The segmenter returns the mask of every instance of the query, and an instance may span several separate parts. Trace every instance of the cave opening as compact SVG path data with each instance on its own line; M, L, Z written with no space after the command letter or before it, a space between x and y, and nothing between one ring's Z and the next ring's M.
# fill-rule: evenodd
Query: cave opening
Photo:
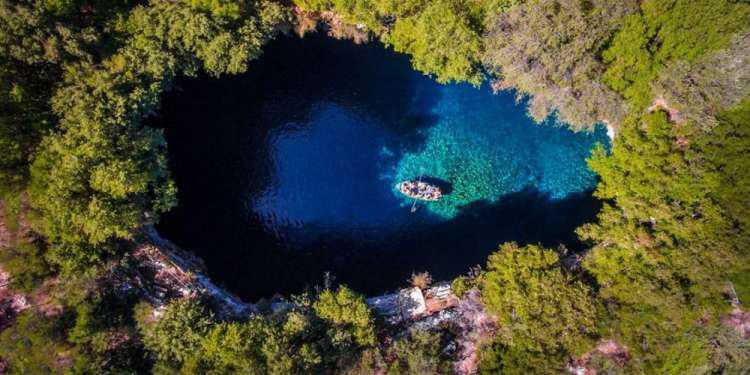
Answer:
M402 286L412 272L429 271L436 280L453 278L484 262L497 245L507 241L581 249L573 229L594 218L601 205L591 194L597 180L584 161L596 143L608 142L603 128L591 133L576 133L555 124L535 124L526 114L526 105L509 92L493 94L489 88L458 84L442 85L412 69L408 57L383 48L379 43L360 45L315 34L304 38L282 37L267 44L262 57L250 64L247 74L217 78L204 76L180 78L164 98L159 111L147 121L165 130L172 173L178 187L179 206L163 216L157 227L164 237L204 258L211 278L247 300L299 292L322 282L325 273L363 293L376 294ZM415 213L410 209L413 202L393 188L398 181L422 177L443 185L447 193L438 203L418 203Z

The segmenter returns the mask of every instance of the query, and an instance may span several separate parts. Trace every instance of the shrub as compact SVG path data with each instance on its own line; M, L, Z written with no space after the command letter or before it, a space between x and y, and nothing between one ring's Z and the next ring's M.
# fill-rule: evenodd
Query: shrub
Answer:
M155 355L158 360L174 364L179 364L195 355L200 348L200 343L209 331L214 322L213 315L199 300L191 298L183 298L172 302L166 307L161 315L153 323L148 321L147 316L141 312L138 317L138 326L142 333L144 345Z
M52 373L55 366L55 361L64 350L69 349L64 343L62 330L59 322L43 316L32 309L28 309L19 315L13 325L5 329L0 335L0 356L9 362L9 373L22 374L35 374Z
M428 288L432 283L432 277L429 272L424 272L416 273L412 273L410 280L410 284L414 287L416 287L423 290Z
M573 278L560 267L558 255L554 251L531 245L520 247L514 243L506 243L496 252L489 256L486 273L481 285L482 299L488 311L497 318L499 327L499 340L505 348L503 352L504 361L521 356L537 357L541 358L558 356L562 353L578 353L585 347L595 331L596 305L587 286Z
M395 343L389 356L396 359L388 366L388 374L446 374L451 373L451 364L449 360L442 355L442 339L440 333L416 329L412 329L406 337L399 340Z
M24 240L20 240L11 248L2 250L2 258L0 258L4 267L11 277L10 282L11 287L20 291L26 292L30 292L39 286L43 280L52 274L52 269L45 258L45 252L41 243L37 242L29 242Z
M374 320L372 314L363 297L343 285L336 291L326 290L322 292L313 306L315 313L322 319L332 326L329 335L335 346L346 346L352 344L365 347L375 345Z

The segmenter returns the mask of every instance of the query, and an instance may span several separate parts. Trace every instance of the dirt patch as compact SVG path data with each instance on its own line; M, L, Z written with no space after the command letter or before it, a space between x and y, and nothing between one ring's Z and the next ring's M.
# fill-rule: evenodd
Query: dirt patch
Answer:
M649 114L658 110L662 110L666 111L669 117L670 121L677 124L683 124L685 121L681 113L676 109L670 106L668 102L665 98L661 97L655 97L651 105L648 109Z
M750 311L745 311L740 308L735 308L733 311L726 315L721 318L721 323L724 325L733 329L743 336L743 338L750 338Z
M8 248L12 246L13 240L13 235L9 229L6 224L7 220L6 216L5 205L3 201L0 201L0 250Z
M480 299L480 293L477 289L472 289L465 294L461 299L456 309L458 313L456 342L458 346L457 355L458 359L454 364L454 372L461 375L476 374L480 360L479 355L479 351L482 345L493 338L496 330L497 322L485 309Z
M620 344L614 340L604 340L599 342L597 346L592 350L584 354L580 357L572 360L568 367L570 373L578 375L597 375L597 370L589 367L592 360L595 356L601 356L606 358L619 367L624 367L630 359L630 354L628 348Z

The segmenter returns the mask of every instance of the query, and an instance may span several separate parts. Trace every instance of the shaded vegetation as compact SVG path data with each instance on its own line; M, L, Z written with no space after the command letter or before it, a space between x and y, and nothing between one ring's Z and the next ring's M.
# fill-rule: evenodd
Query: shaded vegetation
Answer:
M265 317L255 316L244 322L219 322L199 300L191 299L176 300L157 316L153 316L149 307L142 304L139 325L144 337L144 344L157 360L156 368L177 369L190 373L213 371L221 373L267 373L278 374L318 372L325 368L343 368L353 361L362 349L374 347L374 323L370 312L363 298L342 286L338 291L325 290L313 299L311 295L300 296L295 304L289 303L280 310Z
M515 88L523 95L531 95L529 113L539 122L556 111L560 119L579 129L589 127L602 120L618 124L624 115L625 105L614 92L601 83L600 78L606 67L599 55L608 42L611 36L620 26L623 18L637 9L637 2L628 0L615 2L604 0L589 1L569 0L530 0L507 11L488 17L488 30L483 61L499 78L497 85L501 88Z

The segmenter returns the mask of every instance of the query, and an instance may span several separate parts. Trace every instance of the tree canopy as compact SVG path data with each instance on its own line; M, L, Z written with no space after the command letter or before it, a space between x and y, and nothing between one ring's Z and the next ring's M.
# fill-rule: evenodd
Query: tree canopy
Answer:
M701 0L697 1L687 0L649 0L641 3L640 11L632 14L627 17L623 26L614 37L608 49L601 54L608 66L603 76L604 82L630 100L639 108L647 107L650 102L650 84L665 65L676 60L692 62L709 52L725 47L736 33L746 27L749 11L746 3L729 0Z
M616 2L604 0L589 1L567 0L529 0L504 12L488 17L488 32L485 38L484 64L499 77L499 88L516 88L520 94L530 96L529 113L538 121L542 121L554 112L558 113L560 119L579 129L591 127L600 120L618 124L624 116L626 107L617 94L601 83L600 77L606 66L601 61L599 54L615 31L619 28L624 17L636 11L638 2L629 0Z
M486 271L483 275L481 285L482 299L488 311L497 318L499 327L498 340L502 347L500 356L508 367L507 358L524 353L539 360L531 360L525 365L530 372L536 367L547 367L542 363L555 361L564 356L580 352L595 332L596 303L588 286L576 280L562 269L558 256L554 251L531 245L520 247L514 243L508 243L501 246L499 250L489 256ZM497 353L486 353L485 366L496 359ZM515 363L515 371L522 372L523 363ZM558 363L552 367L562 365Z

